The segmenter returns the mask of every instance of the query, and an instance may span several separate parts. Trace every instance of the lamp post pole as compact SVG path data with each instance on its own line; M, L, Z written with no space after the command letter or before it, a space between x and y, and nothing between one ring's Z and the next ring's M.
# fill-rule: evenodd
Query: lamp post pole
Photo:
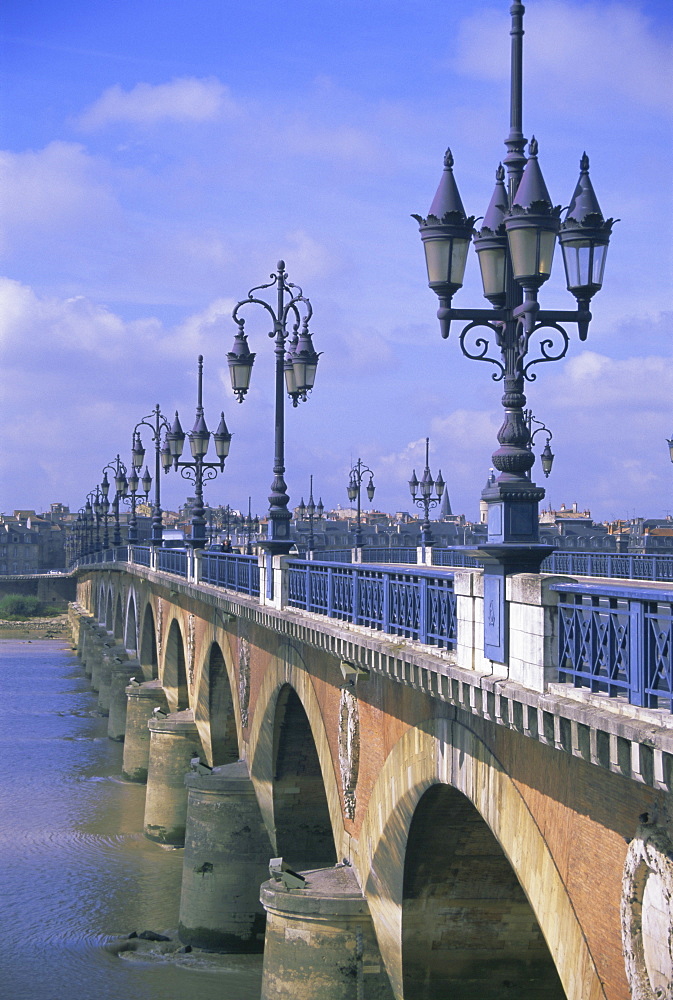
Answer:
M362 548L361 511L361 489L363 478L369 474L369 481L366 487L368 499L372 502L375 491L375 486L373 480L373 471L368 467L358 457L358 462L351 468L347 490L348 497L351 502L357 499L357 507L355 541L356 548Z
M291 514L288 508L289 497L285 480L284 433L284 379L286 389L295 407L300 401L305 401L314 384L319 355L315 352L308 326L312 313L310 301L304 296L300 287L287 281L285 262L280 260L270 282L251 288L245 299L237 303L232 314L238 329L232 350L227 356L234 393L241 403L248 389L255 356L249 349L244 328L244 318L239 314L243 307L253 303L264 308L272 319L273 329L268 336L274 340L275 372L274 456L273 477L269 499L269 538L264 548L273 555L287 553L291 547L290 528ZM276 290L276 309L254 293L273 288ZM292 322L292 331L288 330L288 322Z
M423 508L424 518L421 528L422 547L431 547L435 539L432 535L429 516L429 510L440 504L445 485L440 469L436 481L432 477L429 466L429 438L425 438L425 467L422 479L418 481L414 468L409 484L411 496L415 505ZM432 496L434 489L436 496Z
M309 500L308 504L304 504L303 496L299 505L298 509L301 520L308 520L309 524L309 533L307 549L309 553L313 553L315 547L314 530L314 519L319 520L323 518L324 506L320 498L317 505L315 504L312 491L313 479L313 475L310 475L310 485Z
M181 460L185 437L176 411L174 423L166 436L166 443L162 451L162 462L166 473L172 465L175 470L180 469L183 478L194 483L195 489L195 502L192 513L192 533L190 543L194 549L206 547L206 528L205 509L203 499L203 483L215 479L219 472L223 471L231 440L231 435L227 428L223 412L217 430L212 435L218 461L213 463L205 461L211 435L205 423L202 399L203 355L198 357L198 380L196 418L194 426L188 437L193 461Z
M480 230L474 233L474 216L466 216L453 173L453 155L447 150L442 178L426 219L416 215L425 251L429 284L439 297L438 317L442 336L448 338L452 319L465 323L458 339L464 356L495 366L494 380L503 382L504 421L498 434L499 446L492 459L499 476L481 493L488 506L488 543L479 550L488 558L493 558L509 572L536 571L550 547L539 545L538 505L545 491L530 481L529 472L535 460L530 448L530 435L525 416L525 380L535 380L533 366L565 357L570 341L562 323L576 323L581 341L588 336L591 297L602 287L604 266L613 220L603 218L589 175L589 160L585 153L581 158L579 179L563 222L560 207L552 205L538 162L538 142L532 137L526 158L522 122L522 74L523 4L515 0L511 7L511 73L510 130L505 142L507 152L496 172L496 186ZM562 246L568 289L577 299L577 310L542 310L537 302L539 289L549 277L557 234ZM453 295L462 287L469 244L474 234L484 292L493 309L457 309L452 306Z
M144 426L150 429L155 452L154 485L154 498L152 514L152 531L150 545L158 546L162 544L163 533L160 483L161 479L162 460L161 441L162 431L165 435L171 430L167 419L161 412L158 402L152 413L142 418L136 425L133 432L132 455L132 463L137 475L142 467L145 453L140 434L140 427ZM151 488L152 478L146 465L142 483L147 496ZM137 537L137 532L134 527L134 542Z

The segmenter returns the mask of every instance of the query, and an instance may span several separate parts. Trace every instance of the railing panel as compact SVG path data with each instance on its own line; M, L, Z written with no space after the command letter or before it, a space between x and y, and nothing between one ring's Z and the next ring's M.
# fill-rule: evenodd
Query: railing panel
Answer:
M642 587L605 583L601 585L587 584L554 584L551 588L560 592L558 607L558 624L559 680L609 695L626 697L631 704L652 708L663 708L673 712L673 593L669 590L660 592Z
M201 556L200 569L200 578L202 582L208 583L251 596L259 596L259 568L257 556L234 553L206 552Z
M646 606L644 618L644 640L645 644L644 667L644 691L646 703L649 707L665 707L673 713L673 605L652 602Z
M581 576L648 581L673 582L673 556L667 555L587 552L565 551L557 550L544 560L541 568L543 572Z
M418 571L403 572L359 564L349 566L292 559L289 564L289 602L291 606L434 645L450 648L455 645L456 621L452 575Z
M362 562L365 563L369 562L379 564L416 564L417 560L417 552L416 548L408 547L392 547L390 548L374 546L366 546L362 548Z
M432 564L436 566L445 566L457 568L478 568L482 565L477 557L468 553L464 550L459 548L445 547L440 548L435 546L432 550Z
M162 571L175 574L187 578L188 562L186 550L174 549L169 549L157 547L157 568Z
M149 567L151 562L151 548L147 546L132 545L131 547L133 561L138 564Z

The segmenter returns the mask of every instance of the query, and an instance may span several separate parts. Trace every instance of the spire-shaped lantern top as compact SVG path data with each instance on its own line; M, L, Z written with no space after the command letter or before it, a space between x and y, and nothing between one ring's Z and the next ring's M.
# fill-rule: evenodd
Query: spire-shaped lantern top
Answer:
M580 161L580 175L564 220L561 226L560 239L563 255L568 289L575 295L581 308L587 308L591 298L602 286L606 255L614 219L604 219L589 174L589 159L585 151ZM580 339L586 339L586 327L580 327Z

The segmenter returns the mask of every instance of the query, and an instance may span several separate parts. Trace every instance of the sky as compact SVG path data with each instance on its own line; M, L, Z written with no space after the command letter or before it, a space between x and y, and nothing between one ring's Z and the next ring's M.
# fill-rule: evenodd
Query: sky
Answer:
M4 0L0 17L0 386L0 512L65 503L77 512L118 452L128 464L133 426L158 404L170 420L177 408L186 431L195 421L197 355L204 354L204 408L211 431L223 409L233 438L225 472L205 487L206 501L264 513L273 475L273 349L263 308L247 309L246 329L256 358L249 394L240 406L232 396L226 358L236 332L230 311L251 287L268 281L279 257L312 304L314 346L321 354L314 391L306 403L286 408L286 477L291 506L308 497L309 475L326 507L345 506L350 466L360 458L374 471L378 509L412 510L407 480L423 470L425 437L430 436L430 470L446 479L454 512L475 520L502 418L501 385L491 379L491 367L462 357L457 324L448 341L441 340L414 213L426 215L440 178L445 148L453 149L457 182L468 214L484 216L509 127L509 0L284 0L114 0ZM546 482L537 463L532 476L548 490L543 506L577 503L597 520L673 514L673 469L665 440L673 434L672 298L673 8L669 0L528 0L524 22L524 134L539 141L539 161L554 203L569 204L585 149L590 156L592 181L605 216L616 217L603 288L593 301L593 322L584 344L572 326L566 359L537 367L538 378L526 388L530 408L553 432L554 468ZM543 308L574 309L557 247L552 277L539 293ZM456 308L485 308L476 256L472 251ZM161 481L164 506L175 509L194 489L173 471Z

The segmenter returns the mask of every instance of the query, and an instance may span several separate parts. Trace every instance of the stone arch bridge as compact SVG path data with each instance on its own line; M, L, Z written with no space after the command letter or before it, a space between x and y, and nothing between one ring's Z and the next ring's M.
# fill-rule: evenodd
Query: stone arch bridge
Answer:
M109 721L109 736L124 741L124 777L147 782L145 833L155 841L185 845L179 934L185 943L232 951L265 950L263 997L312 998L522 998L526 1000L616 1000L672 996L673 883L670 800L673 748L670 710L636 705L602 682L583 687L559 673L560 606L577 580L527 575L508 579L509 661L501 665L483 658L483 594L479 570L435 570L434 583L404 567L406 582L417 587L419 609L434 607L434 623L389 634L339 613L330 577L330 608L323 607L298 561L228 556L228 577L218 582L201 556L191 568L142 565L122 550L114 562L78 567L77 601L71 607L72 638ZM344 567L361 596L368 578L363 567ZM370 573L387 579L387 602L397 602L390 566ZM442 588L453 595L447 616L437 625Z

